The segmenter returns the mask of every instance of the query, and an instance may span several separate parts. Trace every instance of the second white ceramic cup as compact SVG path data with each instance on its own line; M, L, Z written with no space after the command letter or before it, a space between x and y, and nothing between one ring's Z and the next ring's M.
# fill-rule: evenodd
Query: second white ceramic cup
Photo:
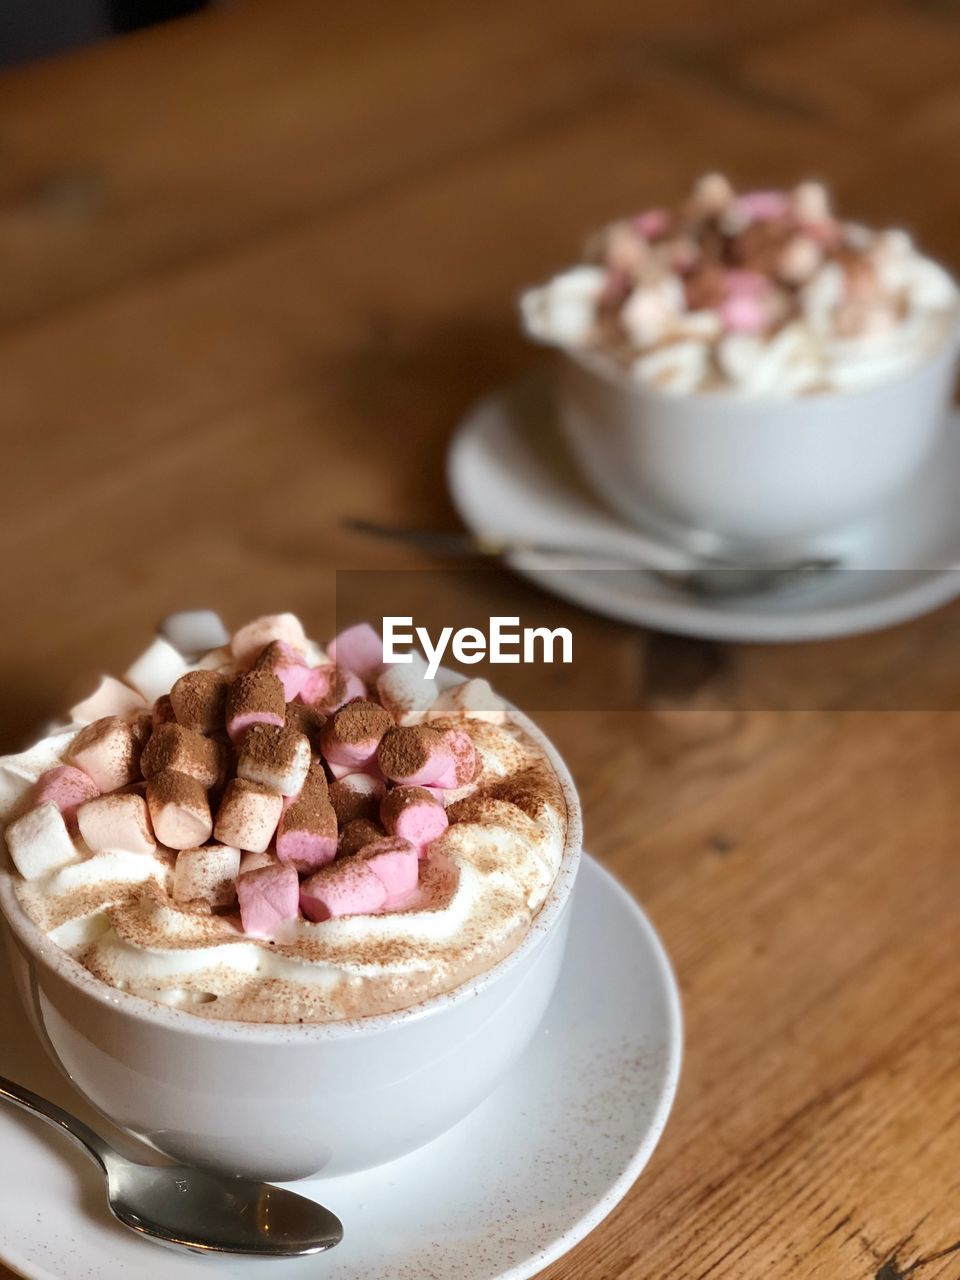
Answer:
M572 350L558 354L557 407L562 428L589 484L606 504L632 522L679 536L695 530L748 547L771 551L797 544L850 522L881 506L920 469L949 425L948 410L955 383L957 334L953 329L928 357L895 378L859 389L787 398L754 399L719 393L673 395L642 384L599 355Z

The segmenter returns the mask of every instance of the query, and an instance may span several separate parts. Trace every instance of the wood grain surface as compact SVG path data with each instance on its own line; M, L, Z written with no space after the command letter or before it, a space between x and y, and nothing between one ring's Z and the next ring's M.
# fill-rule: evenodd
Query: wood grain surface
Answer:
M238 4L0 77L0 412L3 421L2 748L13 749L106 670L123 670L161 614L199 601L238 621L255 612L292 607L321 635L331 629L338 569L422 566L410 552L370 545L340 529L347 514L442 527L453 519L443 482L443 452L454 422L474 397L537 362L515 332L515 292L571 257L585 229L622 211L678 196L707 167L762 186L816 174L828 179L851 217L913 228L936 256L960 269L960 8L954 0L907 3L611 0L574 4L264 0ZM644 709L555 711L540 717L568 759L584 796L589 847L633 889L660 928L682 984L689 1046L675 1114L648 1170L612 1217L546 1275L552 1280L942 1280L960 1278L960 791L960 604L885 635L777 650L670 640L579 617L613 671L639 666Z

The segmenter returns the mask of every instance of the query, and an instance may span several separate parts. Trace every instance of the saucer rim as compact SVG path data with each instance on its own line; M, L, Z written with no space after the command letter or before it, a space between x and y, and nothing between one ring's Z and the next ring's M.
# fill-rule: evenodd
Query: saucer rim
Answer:
M591 570L541 568L521 554L504 557L508 568L546 592L589 611L629 625L720 642L785 644L818 641L867 634L900 625L941 608L960 596L960 567L901 569L904 574L923 575L923 579L898 592L851 603L770 613L678 596L673 600L643 588L644 570L634 570L639 580L629 596L591 587ZM459 419L449 441L445 465L446 485L455 509L468 530L481 536L489 532L476 517L461 459L468 444L474 441L492 418L506 419L510 433L515 433L513 405L539 394L549 404L549 371L541 368L495 387L470 404ZM611 538L648 537L598 501L598 515L611 521ZM950 408L949 419L960 427L960 404ZM562 476L556 483L570 493L570 486ZM858 521L835 532L842 533L858 527Z

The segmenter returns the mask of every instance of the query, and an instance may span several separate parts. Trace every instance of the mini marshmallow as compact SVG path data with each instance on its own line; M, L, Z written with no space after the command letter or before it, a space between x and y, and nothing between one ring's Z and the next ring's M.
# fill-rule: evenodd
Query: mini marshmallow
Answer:
M186 671L187 665L180 651L162 636L158 636L147 649L130 667L125 674L124 679L141 693L146 701L150 702L170 689L172 684Z
M231 651L238 662L250 663L274 641L282 641L291 648L302 654L306 652L307 641L303 627L299 620L291 613L259 617L235 632L230 641Z
M309 678L312 670L307 664L302 654L280 639L268 645L256 662L254 669L268 671L277 676L283 686L285 699L288 703L298 696Z
M217 671L196 670L185 673L171 687L169 697L173 713L178 723L190 730L205 733L224 728L228 680Z
M278 677L267 671L251 671L236 678L229 686L226 704L226 719L227 731L235 742L254 724L261 723L283 726L285 720L286 708L283 686Z
M293 867L277 863L242 873L237 879L236 887L243 931L252 936L269 937L280 924L297 917L300 895L299 879Z
M329 785L329 799L341 828L360 818L375 819L379 813L380 801L386 791L384 781L369 773L357 772L336 780Z
M217 814L214 832L217 841L251 852L262 852L267 849L275 833L283 808L282 796L263 785L236 777L230 781L226 789Z
M327 646L327 652L330 659L337 665L355 673L365 681L374 679L380 672L384 663L382 637L367 623L360 623L341 631Z
M320 735L320 750L329 763L361 769L374 758L383 735L395 723L390 713L377 703L363 699L358 699L337 710L325 723Z
M700 178L696 183L688 206L691 216L698 219L717 217L724 213L734 198L733 188L726 177L717 173L710 173Z
M190 657L226 646L229 642L229 635L219 615L212 610L199 609L177 612L167 616L161 623L158 629L182 655Z
M172 896L177 905L203 910L214 910L230 907L237 897L236 881L240 871L241 855L237 848L219 844L183 849L178 853L174 872Z
M167 770L192 776L206 788L212 787L222 775L225 763L220 745L217 741L176 723L162 724L155 729L142 754L140 766L147 781Z
M88 847L95 853L110 851L143 854L154 853L156 847L146 801L139 792L119 792L97 797L81 805L76 816L80 833Z
M285 809L280 819L276 840L277 857L283 862L291 864L300 872L312 872L332 861L337 853L338 827L336 816L325 791L305 789L304 793Z
M358 855L376 875L383 885L387 895L381 910L392 910L404 905L417 887L419 875L419 856L417 848L407 840L395 836L384 838L364 847Z
M449 822L442 802L430 791L421 787L396 787L386 795L380 807L380 813L383 824L389 834L408 842L418 850L419 856L425 856L427 846L447 829Z
M653 208L634 216L630 221L630 225L634 232L645 239L656 239L663 235L669 228L671 224L671 214L664 208Z
M522 324L528 336L538 341L563 345L578 345L587 341L595 326L596 303L606 284L606 273L603 268L592 266L579 266L560 274L543 287L528 290L521 296L520 304Z
M397 783L421 787L438 781L452 766L453 758L442 733L425 725L390 728L382 739L377 755L377 761L385 777Z
M337 858L348 857L359 852L364 847L383 837L385 833L378 823L364 818L359 818L348 823L340 830L337 847Z
M506 705L501 697L494 692L488 681L481 678L471 678L463 681L441 692L429 711L428 720L459 714L501 725L506 720Z
M62 815L54 803L46 801L28 811L6 827L4 835L11 858L24 880L33 880L75 860L78 855Z
M64 761L88 773L101 792L113 791L130 784L139 777L139 749L134 732L130 725L117 716L109 716L90 723L77 734L64 754Z
M48 802L55 804L67 823L74 823L78 806L100 795L99 788L84 771L68 765L61 765L47 770L38 778L33 795L34 804L39 805Z
M117 716L123 719L127 719L136 713L145 709L145 701L140 694L121 681L111 676L101 676L100 682L94 693L73 707L70 712L70 719L73 723L84 724L109 716Z
M377 695L381 703L399 725L411 725L419 722L427 715L437 696L437 688L435 682L427 677L427 662L414 651L411 663L397 664L387 668L377 680Z
M670 332L675 321L685 311L686 299L683 284L677 275L668 275L656 283L635 288L621 310L621 321L628 334L637 346L644 347L660 341Z
M147 804L155 835L161 843L172 849L181 849L199 846L211 837L213 825L205 788L196 778L184 773L168 770L149 780L147 786Z
M300 694L301 699L317 711L328 715L355 699L367 697L367 687L359 676L345 668L336 667L331 664L322 664L310 670L310 674Z
M375 913L382 909L388 898L388 891L383 880L362 857L356 855L337 861L305 880L300 887L300 907L307 919L317 922L340 916Z
M312 757L309 739L302 734L284 727L256 723L245 734L238 750L237 773L238 777L262 784L284 796L293 796L300 792L309 771Z

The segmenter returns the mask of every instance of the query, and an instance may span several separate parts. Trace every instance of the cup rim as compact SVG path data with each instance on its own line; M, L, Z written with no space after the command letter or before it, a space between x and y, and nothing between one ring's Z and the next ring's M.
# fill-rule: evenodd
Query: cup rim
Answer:
M114 987L94 975L48 937L23 909L15 892L16 875L6 865L0 865L0 914L17 941L38 961L47 965L65 982L79 989L102 1006L169 1030L225 1039L272 1044L293 1040L308 1044L374 1035L435 1016L470 999L508 973L534 951L560 919L572 891L582 855L582 813L578 794L568 767L546 734L524 714L508 703L508 719L526 733L544 753L557 776L565 802L567 823L563 854L554 882L524 937L505 957L453 989L393 1012L326 1022L274 1023L208 1018L184 1009L174 1008Z
M552 344L552 349L581 370L639 400L650 399L671 404L690 403L742 416L746 406L763 411L780 410L792 405L830 404L876 393L885 393L893 384L909 381L940 361L946 356L955 359L960 352L960 302L947 317L942 337L915 361L905 368L861 386L828 390L808 395L783 394L741 395L733 389L686 392L677 394L633 377L600 350L563 344ZM539 341L526 334L531 341Z

